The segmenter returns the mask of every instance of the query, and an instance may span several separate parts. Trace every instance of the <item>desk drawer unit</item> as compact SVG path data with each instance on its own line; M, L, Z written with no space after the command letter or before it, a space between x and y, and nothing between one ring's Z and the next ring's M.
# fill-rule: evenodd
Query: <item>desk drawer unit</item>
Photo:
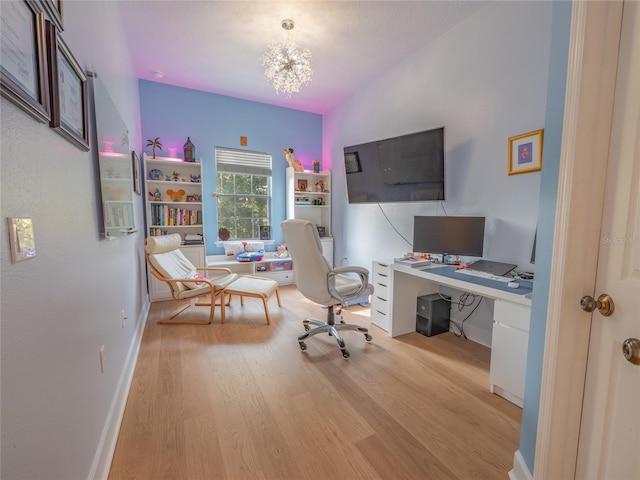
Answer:
M491 391L522 407L523 403L530 316L530 308L525 306L505 301L495 300L490 373Z
M372 283L374 287L374 292L371 297L371 320L374 324L387 331L389 330L389 308L391 271L389 262L379 261L374 261L372 268Z

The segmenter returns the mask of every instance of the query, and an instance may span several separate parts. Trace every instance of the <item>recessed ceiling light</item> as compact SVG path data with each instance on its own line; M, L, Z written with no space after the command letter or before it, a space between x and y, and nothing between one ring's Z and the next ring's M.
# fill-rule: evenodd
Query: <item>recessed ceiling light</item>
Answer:
M160 71L152 71L153 75L155 78L162 79L164 77L164 73Z

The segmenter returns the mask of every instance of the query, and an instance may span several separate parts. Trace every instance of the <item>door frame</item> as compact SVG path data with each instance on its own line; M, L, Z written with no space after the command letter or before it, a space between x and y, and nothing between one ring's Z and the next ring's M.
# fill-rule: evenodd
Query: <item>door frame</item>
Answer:
M623 2L597 2L574 0L572 4L571 28L557 200L549 294L538 425L533 476L537 479L575 478L575 473L591 324L591 315L582 311L579 306L579 299L585 295L596 296L594 291L612 117Z

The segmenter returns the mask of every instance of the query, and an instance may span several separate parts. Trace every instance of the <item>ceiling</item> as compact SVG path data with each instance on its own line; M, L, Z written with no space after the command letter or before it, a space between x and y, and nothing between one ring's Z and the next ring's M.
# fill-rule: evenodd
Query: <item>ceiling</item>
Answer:
M119 2L136 76L143 79L322 114L330 111L375 77L431 42L485 6L488 1L281 1L126 0ZM314 74L311 82L289 97L277 93L264 76L261 58L271 41L286 39L286 32L279 26L283 18L291 18L296 22L292 33L294 41L311 50ZM164 76L159 79L153 72L162 72Z

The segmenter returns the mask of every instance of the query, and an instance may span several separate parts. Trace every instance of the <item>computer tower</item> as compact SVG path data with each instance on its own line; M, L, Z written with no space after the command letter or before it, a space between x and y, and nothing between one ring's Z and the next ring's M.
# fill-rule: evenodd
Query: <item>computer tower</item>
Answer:
M449 331L450 321L450 298L442 296L439 294L431 294L418 297L417 300L416 326L416 331L428 337Z

